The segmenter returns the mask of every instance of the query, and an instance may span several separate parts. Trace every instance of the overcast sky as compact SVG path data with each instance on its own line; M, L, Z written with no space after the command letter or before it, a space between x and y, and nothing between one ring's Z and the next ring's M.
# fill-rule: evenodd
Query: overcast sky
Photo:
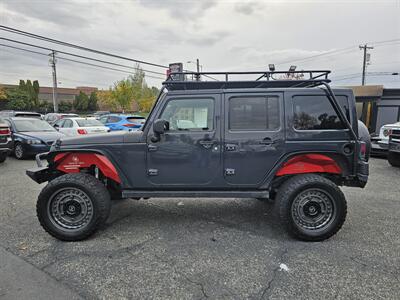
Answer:
M226 71L266 70L269 63L275 63L277 69L287 70L290 65L297 65L297 69L332 69L336 85L357 84L361 83L362 53L358 46L367 42L373 46L368 72L400 72L400 0L352 1L325 0L293 1L278 0L222 1L206 0L200 1L178 0L105 1L19 0L0 0L0 24L41 35L137 59L165 65L171 62L184 62L186 69L194 69L195 65L185 63L199 58L204 71ZM52 79L47 57L0 46L0 83L17 83L20 78L38 80L42 86L51 85ZM57 63L58 82L61 87L72 87L86 85L106 88L128 74L79 64L59 59ZM6 37L131 66L135 65L130 62L54 45L6 32L0 30L0 37ZM388 87L400 87L400 76L375 76L367 76L367 84L383 84ZM0 40L0 44L12 45L46 53L47 51L27 47ZM162 80L147 77L148 84L159 86ZM142 65L142 68L165 73L163 69ZM305 59L328 52L332 54Z

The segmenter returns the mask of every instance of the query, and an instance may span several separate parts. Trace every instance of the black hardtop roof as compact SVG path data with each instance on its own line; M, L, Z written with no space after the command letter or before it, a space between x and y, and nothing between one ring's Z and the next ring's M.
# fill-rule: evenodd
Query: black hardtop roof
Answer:
M232 88L224 89L211 89L179 90L168 90L168 94L173 95L184 95L190 92L194 92L197 94L217 94L240 93L266 93L264 92L273 93L278 93L287 92L303 94L326 94L326 89L319 87L314 88L310 88L306 89L302 88L246 88L236 89ZM332 91L336 94L354 94L350 88L338 87L332 87Z
M175 90L232 89L246 89L269 88L310 88L320 86L325 86L332 81L328 78L330 70L304 70L300 71L282 71L228 72L188 72L172 73L168 76L167 80L163 82L163 86L170 91Z

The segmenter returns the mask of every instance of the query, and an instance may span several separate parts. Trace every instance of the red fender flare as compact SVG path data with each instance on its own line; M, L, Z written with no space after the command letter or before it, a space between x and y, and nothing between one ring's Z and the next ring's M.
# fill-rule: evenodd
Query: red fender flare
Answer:
M113 180L118 183L121 183L121 180L116 169L109 159L103 155L96 153L83 153L67 152L55 155L54 161L57 165L56 169L65 173L79 173L81 168L86 168L95 165L100 169L104 176Z
M328 156L320 154L300 154L293 157L283 164L281 168L277 171L276 176L291 175L295 174L312 173L322 173L341 174L342 170L335 160Z

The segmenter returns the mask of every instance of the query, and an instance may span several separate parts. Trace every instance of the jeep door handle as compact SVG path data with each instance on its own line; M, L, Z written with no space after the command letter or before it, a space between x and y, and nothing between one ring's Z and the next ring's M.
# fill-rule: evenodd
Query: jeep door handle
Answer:
M266 137L268 138L264 138L263 140L259 141L259 144L267 145L271 145L276 142L274 141L270 138Z
M200 140L199 143L201 145L205 148L207 149L211 148L214 143L214 141L212 140Z

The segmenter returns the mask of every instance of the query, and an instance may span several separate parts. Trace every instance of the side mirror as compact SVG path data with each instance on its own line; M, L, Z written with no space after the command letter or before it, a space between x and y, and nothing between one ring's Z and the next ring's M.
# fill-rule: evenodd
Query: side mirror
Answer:
M165 133L165 131L168 131L169 129L169 122L165 120L159 119L158 119L154 121L153 125L153 129L154 135L151 139L152 142L158 142L160 139L161 135Z
M60 125L56 124L52 126L57 130L59 130L59 126Z

